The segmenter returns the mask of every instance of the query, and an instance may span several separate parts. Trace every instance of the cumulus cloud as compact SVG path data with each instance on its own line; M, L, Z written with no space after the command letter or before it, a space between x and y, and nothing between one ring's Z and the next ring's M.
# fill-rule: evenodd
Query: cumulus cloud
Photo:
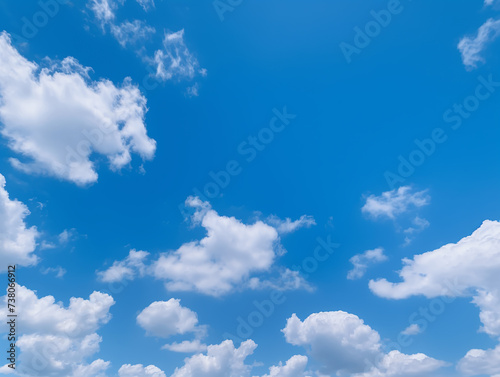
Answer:
M497 38L500 34L500 20L497 20L490 18L480 27L475 35L463 37L458 44L458 48L462 56L462 60L467 69L475 69L479 63L485 61L481 55L485 48ZM494 2L486 2L486 4L491 4Z
M322 364L321 374L342 376L353 375L357 377L403 377L409 375L417 375L434 371L445 365L445 363L432 359L423 354L407 355L394 351L387 354L383 353L379 334L355 315L341 311L327 312L313 313L302 322L294 313L287 321L286 327L282 330L288 343L306 348L312 357Z
M118 372L119 377L166 377L165 373L162 370L155 366L151 365L144 367L140 364L136 365L125 364L127 365L122 365Z
M28 266L36 264L38 259L33 253L36 247L36 240L39 235L36 226L28 227L25 222L25 219L30 213L26 205L20 201L10 199L9 194L5 189L6 183L5 177L0 174L0 258L3 262L0 266L0 271L6 270L8 264L17 264L21 266Z
M308 228L317 224L312 216L303 215L298 219L293 221L289 218L282 220L275 216L268 217L267 222L271 225L275 227L279 234L284 234L291 233L303 227Z
M285 268L279 272L279 276L274 278L263 278L263 279L256 277L250 278L248 282L248 287L255 290L266 289L271 289L281 291L296 290L303 289L309 291L314 291L313 287L301 276L299 271L292 270Z
M458 370L465 375L469 376L478 375L493 375L500 375L500 344L496 348L487 350L475 349L470 350L458 364Z
M416 295L423 295L430 298L439 296L460 297L472 297L472 302L479 307L482 326L480 330L494 337L500 337L500 272L500 222L487 220L469 236L462 238L459 242L447 244L435 250L403 260L404 266L399 274L403 282L392 283L384 279L370 281L370 288L376 294L382 297L394 299L401 299ZM464 373L472 375L479 374L483 367L478 367L484 365L485 370L500 371L499 347L492 350L470 350L460 363L459 367ZM483 360L490 360L486 364L482 364Z
M127 78L120 88L108 80L92 81L87 77L89 69L82 66L73 58L66 58L59 64L52 64L50 68L41 69L34 63L22 57L12 45L9 37L5 32L0 35L0 95L2 99L0 106L1 135L7 140L9 148L23 157L24 163L15 157L10 160L13 166L27 173L47 174L82 185L96 182L98 177L95 166L96 160L90 158L98 155L106 157L111 169L118 170L130 164L132 153L138 153L144 160L153 158L156 147L156 142L148 137L144 120L146 109L146 100L137 88Z
M200 240L187 243L172 252L162 254L153 266L153 274L157 278L166 280L166 289L173 291L197 291L208 295L219 296L226 293L246 281L251 273L268 271L279 252L279 237L276 229L260 221L250 225L245 224L233 217L221 216L210 207L209 203L190 197L186 202L187 206L195 209L192 219L194 223L202 226L207 232L207 236Z
M124 260L113 262L112 266L104 271L97 271L98 279L104 282L111 283L127 280L133 280L137 276L143 277L146 272L146 268L145 261L149 255L149 253L144 251L137 251L133 248Z
M158 301L151 304L140 313L137 317L137 321L140 326L147 331L148 335L165 338L179 334L184 334L189 332L203 335L206 329L202 326L198 326L198 318L196 313L191 310L180 305L180 300L173 298L167 301Z
M430 198L427 193L427 190L416 192L409 186L403 186L401 187L390 191L384 192L379 196L371 195L367 198L365 203L362 208L362 212L376 219L383 218L395 219L397 216L406 212L412 208L418 208L430 204Z
M155 74L156 78L162 81L175 80L179 81L185 79L192 79L198 74L205 76L207 71L199 66L198 61L189 50L184 41L184 29L171 33L165 32L163 42L163 48L156 51L152 62L155 67Z
M241 343L240 347L236 348L231 340L226 340L218 345L209 345L206 354L197 354L189 358L185 358L185 364L181 367L175 370L171 377L249 377L251 366L245 364L245 359L252 354L257 346L252 340L248 340Z
M57 377L102 376L109 363L99 359L87 365L85 361L98 351L101 338L96 332L100 326L110 321L109 309L114 303L113 297L99 292L92 293L88 300L81 298L71 298L69 306L65 308L60 302L56 303L54 297L50 296L38 298L35 292L23 286L17 285L16 306L22 333L17 342L20 352L19 358L20 372L27 376L52 376ZM6 303L0 310L0 314L6 318ZM46 357L40 361L41 354ZM4 302L8 296L4 296Z
M354 280L363 277L367 270L369 266L373 264L382 262L387 260L387 257L384 253L384 248L377 248L372 250L368 250L361 254L356 255L350 258L350 262L354 265L353 269L348 272L347 279Z
M277 366L273 366L269 368L269 373L261 377L303 377L305 369L307 365L308 359L306 356L298 355L294 355L287 361L285 365L281 363Z

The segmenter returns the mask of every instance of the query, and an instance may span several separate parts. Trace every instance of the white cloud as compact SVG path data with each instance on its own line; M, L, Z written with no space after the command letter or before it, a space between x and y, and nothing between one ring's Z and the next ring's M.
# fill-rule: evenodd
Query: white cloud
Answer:
M295 290L303 289L309 291L313 291L313 287L301 276L299 271L294 271L287 268L283 268L279 273L279 277L275 278L267 278L263 279L256 277L250 278L248 282L248 287L255 290L266 289L270 289L282 291Z
M133 22L125 21L118 25L112 24L110 27L111 32L123 48L124 47L135 44L140 41L146 39L157 31L153 27L149 26L142 21L138 20L134 20Z
M477 349L473 349L468 352L463 359L459 362L457 367L459 371L465 375L471 376L476 375L489 375L500 374L500 344L495 349L483 350Z
M99 359L87 365L86 360L98 351L101 338L96 332L100 326L108 322L110 318L109 309L114 303L113 297L99 292L92 293L87 301L81 298L70 298L70 305L66 308L60 303L56 303L54 297L50 296L38 298L34 292L19 284L16 294L17 319L22 325L19 329L22 333L17 343L20 351L19 359L21 375L31 376L78 377L102 376L109 364ZM0 314L6 318L6 305L1 305Z
M199 224L207 230L207 236L200 240L187 243L181 246L178 250L168 253L162 254L153 267L153 274L157 278L166 280L166 289L173 291L197 291L209 295L218 296L229 292L236 286L243 284L249 277L250 273L267 271L272 265L279 252L279 239L278 232L272 227L260 221L251 225L247 225L233 217L221 216L206 203L191 197L186 201L186 205L196 210L192 218L195 224Z
M401 187L390 191L384 192L379 196L371 195L366 199L366 202L362 208L362 212L367 214L376 219L386 217L394 220L397 216L406 212L411 208L418 208L430 204L430 198L427 194L427 190L416 192L414 192L410 186L403 186Z
M28 266L36 264L38 259L33 253L36 247L36 240L39 235L36 226L26 227L25 219L30 213L26 205L20 201L10 199L9 194L5 189L6 181L4 176L0 174L0 258L3 262L0 266L0 271L6 270L8 264L17 264L21 266Z
M142 6L145 11L147 11L155 6L154 0L136 0L138 4Z
M184 41L184 29L173 33L165 32L162 49L156 51L152 62L156 66L156 71L155 75L157 79L164 81L173 80L192 79L198 74L203 76L206 75L206 70L201 68L197 60L189 50Z
M406 233L405 242L405 246L411 243L412 239L412 236L425 230L431 224L427 220L418 216L417 216L413 219L412 224L413 225L404 230L405 235Z
M66 58L62 62L40 70L38 66L22 57L12 45L9 37L5 32L0 35L0 93L2 100L0 107L0 120L3 125L1 133L13 151L23 156L26 162L22 162L15 158L10 159L13 166L27 173L47 174L82 185L96 182L98 177L95 167L96 160L90 160L91 156L97 155L106 156L111 169L118 170L130 164L132 153L138 153L144 160L153 158L156 147L156 142L148 137L144 121L146 109L146 100L137 88L127 78L120 88L108 80L90 81L88 77L89 68L84 68L73 57Z
M350 262L353 264L354 268L348 272L347 278L353 280L363 277L366 272L368 268L371 264L379 263L387 260L387 256L383 254L385 253L383 248L377 248L372 250L368 250L361 254L356 255L350 258Z
M151 365L144 367L140 364L136 365L125 364L127 365L122 365L118 372L119 377L166 377L165 373L162 370L155 366Z
M165 338L178 334L184 334L190 332L200 334L204 334L206 328L198 326L198 321L197 314L191 310L180 305L180 300L171 298L169 301L158 301L151 304L140 313L137 317L138 324L150 335Z
M273 366L269 368L269 373L261 377L303 377L305 369L307 365L308 359L306 356L298 355L294 355L287 361L285 365L279 364L279 366Z
M475 231L470 236L462 238L459 242L452 244L447 244L433 251L414 256L413 260L403 259L404 266L399 273L403 282L395 283L389 282L385 279L370 281L370 289L379 296L394 299L401 299L416 295L423 295L429 298L441 296L458 297L473 297L472 302L480 308L481 331L495 337L500 337L500 272L500 222L487 220ZM500 347L493 350L471 350L459 364L459 368L467 374L481 374L481 366L496 373L500 372ZM490 360L488 364L483 364L482 360Z
M370 371L360 374L356 374L352 377L405 377L410 375L413 376L428 377L433 372L447 365L447 363L431 358L422 353L409 355L404 354L398 351L394 350L385 355L377 366L372 368Z
M189 358L185 358L185 364L181 367L176 369L171 377L248 377L250 372L251 366L245 364L245 359L252 354L257 346L252 340L243 341L239 348L235 348L231 340L226 340L218 345L209 345L206 354L197 354Z
M312 216L303 215L298 219L293 221L289 218L282 220L275 216L268 217L267 222L274 227L275 227L279 234L284 234L291 233L303 227L308 228L317 224Z
M401 334L406 335L416 335L422 332L422 330L419 326L418 324L411 324L411 325L401 332Z
M41 270L41 273L45 275L49 274L54 273L56 278L63 278L67 271L63 268L60 266L56 266L58 267L49 267Z
M458 45L458 48L462 55L462 60L467 69L472 69L476 68L479 62L485 62L481 55L484 49L500 35L500 20L495 20L490 18L479 28L475 36L467 36L462 38Z
M100 22L102 29L107 24L113 21L115 18L116 3L112 0L89 0L88 5L87 5L94 13L95 18Z
M64 245L77 238L77 233L76 229L72 228L74 229L66 229L61 232L58 236L58 238L59 244Z
M445 363L430 358L422 354L407 355L394 351L387 354L383 354L379 334L355 315L340 311L314 313L302 321L294 314L287 321L286 327L282 330L288 343L295 345L306 347L311 356L322 364L321 374L335 374L339 376L348 375L363 377L401 377L431 372L445 365Z
M173 352L186 353L190 353L203 352L207 350L207 345L202 343L197 339L191 341L183 341L179 343L175 342L171 344L165 344L162 348Z
M500 297L498 289L500 281L500 223L495 221L485 221L472 235L464 238L455 244L447 244L436 250L414 256L413 260L403 259L404 266L399 273L403 281L399 283L391 283L384 279L370 282L370 289L379 296L394 299L401 299L416 295L423 295L430 298L441 296L459 297L472 295L476 304L482 309L480 316L483 323L483 330L490 335L500 336Z
M137 251L133 248L124 260L113 262L112 266L106 270L97 272L98 277L101 281L109 283L118 282L124 280L133 280L137 276L143 277L146 272L146 266L144 262L150 254L144 251Z

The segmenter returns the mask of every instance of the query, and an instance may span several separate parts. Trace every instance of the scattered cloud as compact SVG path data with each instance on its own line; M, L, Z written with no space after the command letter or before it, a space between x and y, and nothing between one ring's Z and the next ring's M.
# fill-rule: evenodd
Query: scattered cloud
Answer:
M294 345L306 347L312 357L322 364L322 368L319 373L330 375L351 375L357 377L402 377L410 375L426 375L446 365L445 363L431 358L422 354L408 355L395 351L385 354L382 350L379 334L355 315L341 311L313 313L302 322L294 313L287 321L286 327L282 330L287 342Z
M113 297L99 292L92 293L88 300L71 297L69 306L65 308L60 302L56 303L54 297L50 296L38 298L35 292L19 284L17 288L16 307L22 334L18 339L17 345L20 351L19 360L19 372L25 376L44 376L65 377L104 376L103 372L108 368L109 363L99 359L87 365L86 360L99 351L99 345L101 338L96 332L100 326L107 323L110 319L109 309L114 303ZM0 314L6 318L6 304L0 308ZM43 365L40 362L40 353L45 356ZM6 303L7 295L3 299Z
M490 18L480 27L475 35L463 37L458 44L458 48L462 56L462 60L467 69L471 70L472 69L477 68L478 63L485 61L481 55L485 48L497 38L500 34L500 20L497 20ZM491 4L494 2L491 1L484 4Z
M63 268L60 266L56 266L58 267L49 267L41 270L41 273L45 275L50 274L55 274L55 277L58 278L63 278L67 271Z
M194 353L203 352L207 350L207 345L202 343L197 339L191 341L183 341L179 343L175 342L171 344L165 344L162 348L173 352L186 353Z
M101 155L106 157L112 170L118 170L130 164L132 153L138 153L144 160L153 158L157 143L148 137L144 120L146 109L146 100L137 88L127 78L120 88L108 80L90 81L87 76L88 68L83 67L73 57L66 58L62 62L40 70L38 66L22 57L12 45L9 37L5 32L0 35L0 95L2 99L0 106L0 117L3 127L0 133L8 142L8 146L15 152L23 156L26 162L22 162L16 158L9 159L13 166L27 173L45 174L73 182L79 185L84 185L96 182L98 177L95 166L96 162L91 156Z
M116 39L122 47L127 47L127 45L136 45L139 41L144 40L156 32L155 28L149 26L144 22L139 20L135 20L132 22L126 21L118 25L112 24L110 27L111 32Z
M204 326L199 326L197 314L191 310L180 305L180 300L173 298L167 301L158 301L151 304L140 313L137 317L137 323L146 331L148 335L154 336L162 338L167 338L179 334L194 333L199 336L203 336L206 330Z
M296 290L303 289L309 291L313 291L313 287L301 276L299 271L291 270L287 268L282 268L277 278L266 278L262 279L257 277L249 278L248 285L250 289L258 290L263 289L269 289L281 291Z
M494 337L500 337L500 290L498 289L500 282L500 222L487 220L475 231L470 236L462 238L459 242L447 244L435 250L403 260L404 266L399 272L402 282L392 283L384 279L369 282L370 289L379 296L392 299L402 299L416 295L422 295L430 298L442 296L455 297L463 297L472 296L472 302L479 307L482 326L480 330ZM490 358L488 369L500 371L500 358L494 359L498 354L498 347L494 350L471 350L460 363L460 368L470 374L483 374L473 373L475 365L480 365L483 359Z
M372 250L368 250L361 254L356 255L350 258L350 262L354 265L353 269L348 272L347 278L351 280L359 279L363 277L367 270L370 265L386 261L388 259L384 252L384 248L377 248Z
M221 376L234 377L249 377L251 366L245 364L245 359L252 354L257 346L252 340L248 340L241 343L240 347L236 348L231 340L226 340L218 345L212 345L208 346L206 354L197 354L189 358L185 358L185 364L181 367L176 369L171 377L217 377Z
M149 253L144 251L137 251L133 248L124 260L113 262L112 266L106 270L97 272L98 278L101 282L112 283L127 280L133 280L137 276L141 277L145 275L146 269L145 261L149 255Z
M366 199L366 202L362 208L362 212L374 218L374 219L383 218L395 219L397 216L406 212L412 208L417 208L428 205L430 202L430 198L426 190L415 192L413 190L410 186L404 186L390 191L384 192L379 196L371 195Z
M401 334L406 335L416 335L421 333L422 331L418 324L411 324L411 325L401 332Z
M207 236L198 241L188 242L175 251L162 254L153 266L153 274L156 278L166 280L165 286L170 291L197 291L208 295L217 296L228 293L237 286L243 285L252 273L269 271L279 253L279 237L276 229L260 221L250 225L245 224L233 217L221 216L211 208L210 204L197 198L189 197L186 202L187 206L196 209L191 219L195 225L200 225L207 230Z
M166 377L166 374L162 370L155 366L151 365L145 367L141 364L135 365L127 364L120 367L118 373L120 377Z
M174 80L178 81L186 79L190 80L199 74L205 77L206 73L206 69L200 68L198 61L189 50L184 41L184 29L174 32L165 32L163 40L163 48L156 51L152 60L155 67L155 75L158 80L165 81Z
M275 227L279 234L286 234L294 232L299 229L304 227L308 228L317 224L312 216L302 215L299 219L292 221L289 217L284 220L279 219L277 216L271 216L267 218L267 222L274 227Z
M33 253L36 247L36 240L39 236L36 226L28 227L24 221L30 213L27 206L23 203L15 199L10 199L9 194L5 189L6 183L5 177L0 174L0 256L2 263L0 266L0 271L6 270L8 264L17 264L21 266L26 266L35 265L39 259Z

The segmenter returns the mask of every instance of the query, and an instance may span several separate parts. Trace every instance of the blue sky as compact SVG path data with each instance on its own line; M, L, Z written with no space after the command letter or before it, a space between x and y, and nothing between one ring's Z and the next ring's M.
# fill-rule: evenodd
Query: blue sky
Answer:
M500 375L500 275L499 170L500 75L496 53L500 31L500 7L495 0L441 2L397 0L367 2L274 0L265 2L160 0L31 0L18 3L0 1L0 274L7 280L7 265L17 263L18 329L16 371L2 361L0 373L23 376L298 377L496 376Z

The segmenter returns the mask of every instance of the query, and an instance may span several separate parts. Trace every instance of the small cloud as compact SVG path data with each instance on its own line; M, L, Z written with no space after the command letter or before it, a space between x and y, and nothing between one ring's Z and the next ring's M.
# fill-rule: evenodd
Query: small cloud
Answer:
M388 259L386 255L384 255L384 248L377 248L372 250L368 250L361 254L356 255L351 258L350 261L353 264L354 268L348 272L347 278L350 280L354 280L362 278L366 272L369 266L378 263L385 261Z
M484 49L500 35L500 20L497 20L490 18L480 27L475 35L463 37L458 44L458 48L461 53L463 63L469 71L477 67L478 62L484 62L484 59L481 55ZM485 4L491 4L494 2L490 1Z
M71 228L73 229L66 229L58 235L58 240L60 245L65 245L74 240L77 238L77 232L75 228Z
M55 277L58 278L63 278L67 271L63 268L60 266L56 266L58 267L51 267L44 269L41 270L41 273L45 275L50 274L55 274Z
M194 353L203 352L207 350L207 345L200 342L201 341L197 339L192 341L183 341L180 343L175 342L171 344L166 344L161 348L171 351L181 353Z
M390 191L384 192L379 196L371 195L366 199L366 202L362 208L362 212L370 216L375 219L384 218L394 219L399 215L403 214L413 207L414 208L424 207L430 203L430 197L427 193L427 190L416 192L414 192L410 186L403 186L401 187Z
M416 335L422 332L422 330L417 324L413 324L409 326L406 329L401 332L401 334L406 335Z
M298 220L292 221L289 217L284 220L280 219L276 216L269 216L267 219L267 223L275 227L279 234L286 234L291 233L303 227L308 228L316 224L315 219L311 216L306 215L302 215Z
M275 278L268 279L262 280L257 277L251 278L248 283L249 288L255 290L268 289L281 291L296 290L302 289L308 291L314 291L313 287L300 275L299 271L295 271L285 268L280 273L279 277Z

